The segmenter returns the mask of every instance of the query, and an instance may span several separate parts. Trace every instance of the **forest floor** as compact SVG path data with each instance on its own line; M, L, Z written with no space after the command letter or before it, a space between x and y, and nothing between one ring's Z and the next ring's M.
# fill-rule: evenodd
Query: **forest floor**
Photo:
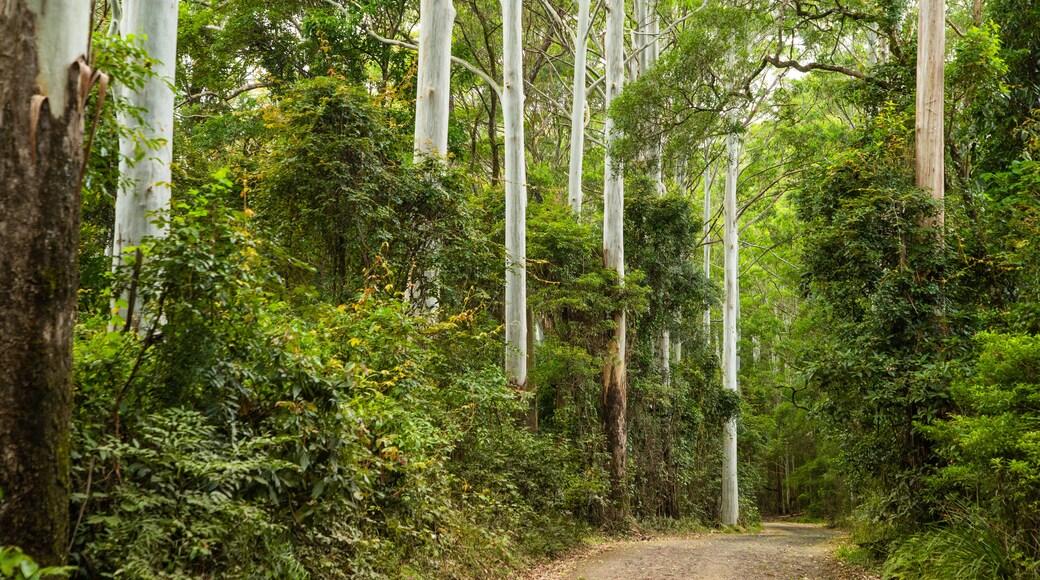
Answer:
M614 541L588 547L567 557L541 566L531 571L525 580L643 580L674 579L737 580L761 578L789 579L866 580L874 577L862 570L838 560L834 554L846 537L843 533L821 525L789 522L766 522L761 531L753 533L706 533L677 538L657 538L641 541Z

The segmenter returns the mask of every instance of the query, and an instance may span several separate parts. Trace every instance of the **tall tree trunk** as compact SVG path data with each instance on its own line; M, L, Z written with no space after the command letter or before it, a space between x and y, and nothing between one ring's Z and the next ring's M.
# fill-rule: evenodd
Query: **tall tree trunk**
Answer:
M590 0L579 0L577 33L575 39L575 52L572 98L569 170L568 185L568 202L574 215L580 215L583 200L582 183L584 145L584 115L586 103L586 61L590 15Z
M153 223L154 213L167 210L170 204L174 109L174 93L172 87L175 76L178 0L123 0L120 27L123 36L132 35L143 40L143 47L149 57L158 62L151 67L155 75L147 79L143 87L135 91L122 90L132 106L139 109L140 120L131 114L123 114L119 121L131 131L139 131L144 140L155 145L152 149L132 137L120 137L120 185L115 208L115 225L113 237L113 260L116 267L126 261L125 248L138 246L146 236L161 236L165 233ZM124 290L123 298L129 307L120 309L120 314L135 330L141 326L141 312L129 297L135 293L133 287Z
M737 183L740 153L739 135L731 132L727 137L727 147L728 159L724 207L725 299L723 337L723 364L724 388L734 392L739 392L737 380L737 332L739 312L739 284L737 202ZM739 519L737 464L737 424L735 416L727 421L724 432L724 464L722 478L722 524L736 525Z
M705 150L703 219L703 238L704 242L703 253L703 273L706 280L711 280L711 259L712 255L710 239L711 233L711 213L712 209L711 200L711 193L713 185L714 174L710 171L711 147L707 146ZM706 301L703 316L703 325L706 344L710 345L711 337L711 305Z
M449 120L452 30L456 13L452 0L420 0L419 39L414 147L416 162L431 158L445 159L447 155Z
M528 347L527 343L526 264L526 213L527 195L523 108L524 100L522 62L521 0L502 0L503 24L504 78L502 94L505 134L506 196L506 304L505 327L506 341L505 368L508 380L518 389L526 389Z
M627 381L626 358L626 313L620 309L614 316L615 329L607 351L603 374L603 388L605 432L611 455L610 473L612 482L612 493L616 509L615 518L619 519L628 515L628 500L626 470L627 454ZM624 194L623 171L620 163L611 156L608 148L604 161L604 206L603 251L605 267L616 272L621 283L625 273L623 227ZM624 0L606 0L606 32L605 47L606 69L606 105L608 109L612 101L620 92L624 82ZM614 130L614 122L608 115L604 130L604 143L610 144Z
M944 68L945 46L945 0L921 0L919 7L918 36L916 114L915 132L916 136L916 185L927 190L941 205L944 195ZM935 224L941 228L944 223L944 211L940 208Z
M501 168L500 151L501 147L498 140L498 110L499 100L495 94L492 94L489 103L489 108L488 131L491 162L491 181L492 185L498 185L501 180Z
M655 2L651 0L640 0L641 10L639 25L640 75L644 73L654 66L658 57L658 38L659 28ZM670 384L671 364L670 365L671 345L670 326L673 313L665 311L663 326L660 330L657 338L658 364L661 369L664 385ZM652 145L651 174L651 179L658 195L665 196L666 190L663 179L663 144L661 138L657 138Z
M76 305L78 228L80 205L79 182L83 159L83 104L79 98L82 60L88 48L89 2L78 0L7 0L0 9L0 68L5 78L0 84L0 277L0 436L0 545L17 545L45 566L63 562L68 542L72 339Z
M450 84L452 32L456 13L452 0L421 0L420 10L417 81L414 138L414 159L417 164L429 159L447 161L449 116L451 102ZM432 313L439 307L436 289L439 271L433 269L422 272L409 288L409 301L422 300L422 311ZM439 244L439 240L430 240L429 252L433 254Z

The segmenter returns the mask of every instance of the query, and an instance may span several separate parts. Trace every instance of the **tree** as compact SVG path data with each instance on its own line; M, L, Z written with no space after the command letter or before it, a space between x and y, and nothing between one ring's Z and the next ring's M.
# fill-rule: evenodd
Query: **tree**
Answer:
M414 137L414 161L419 162L429 159L446 160L448 151L448 137L450 102L451 52L452 34L455 12L452 0L421 0L420 7L419 35ZM437 296L435 291L436 271L429 270L422 273L410 288L417 298L423 298L423 309L430 313L437 308Z
M522 53L521 0L502 0L504 52L502 98L505 131L506 263L506 276L505 325L506 341L505 368L508 380L519 389L526 389L528 346L526 274L526 216L527 194L523 107L524 95L522 64Z
M608 346L603 373L603 398L605 431L611 456L610 472L618 516L627 514L628 500L626 487L627 423L626 318L626 312L620 308L614 315L614 331ZM608 115L604 129L604 140L607 150L604 160L604 204L603 247L604 265L617 274L620 284L625 274L623 225L624 221L624 177L621 162L610 154L610 147L615 121ZM620 92L624 83L624 0L608 0L605 6L607 15L605 47L606 69L605 76L607 109Z
M43 565L60 564L67 549L70 453L70 423L72 343L77 289L77 261L80 177L83 164L83 95L93 75L85 61L89 29L89 3L78 0L58 0L44 4L28 0L6 1L0 28L0 68L8 79L0 85L0 267L5 282L0 285L0 417L0 544L16 544Z
M918 35L916 111L915 133L916 137L916 185L929 191L933 198L941 203L944 196L944 73L945 51L945 0L922 0L919 7ZM937 225L941 227L944 222L944 213L941 209L936 218Z
M715 174L711 167L711 149L710 145L705 148L705 167L703 175L704 183L703 216L703 274L706 280L711 280L711 262L712 252L711 248L712 188ZM711 317L711 306L706 301L702 317L702 321L705 341L710 343Z
M163 236L163 231L153 223L153 214L168 209L171 197L171 167L173 143L174 103L173 85L176 68L176 52L178 13L178 0L122 0L119 28L123 36L140 38L153 72L139 88L126 90L126 97L132 110L121 115L120 122L129 131L120 138L120 187L117 195L112 254L115 267L123 263L126 249L137 247L146 236ZM128 303L120 312L131 328L139 328L142 322L139 308L135 303L135 279L121 297Z
M445 159L447 154L450 100L451 52L452 30L456 12L452 0L422 0L420 4L419 41L417 76L415 135L415 150L416 162L428 157Z
M590 19L590 0L579 0L578 9L578 24L575 38L572 104L570 123L570 148L568 190L568 202L575 216L580 214L583 200L582 185L582 176L584 149L584 118L586 103L586 60Z
M734 130L727 135L727 168L724 205L724 240L725 300L723 315L723 364L724 388L738 393L737 374L738 370L737 351L737 333L739 310L739 282L737 204L737 184L740 160L740 147L739 136ZM736 416L726 422L723 440L724 462L722 478L722 524L736 525L738 521L737 434Z

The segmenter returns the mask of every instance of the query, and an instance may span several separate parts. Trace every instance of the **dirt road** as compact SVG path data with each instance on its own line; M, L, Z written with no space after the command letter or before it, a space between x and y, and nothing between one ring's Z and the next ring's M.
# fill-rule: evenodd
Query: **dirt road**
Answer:
M840 533L818 525L780 522L764 524L762 532L752 534L706 534L690 539L675 539L618 543L580 559L562 563L554 569L545 570L532 578L579 580L666 580L671 579L738 580L762 578L789 579L850 579L867 577L838 564L833 556Z

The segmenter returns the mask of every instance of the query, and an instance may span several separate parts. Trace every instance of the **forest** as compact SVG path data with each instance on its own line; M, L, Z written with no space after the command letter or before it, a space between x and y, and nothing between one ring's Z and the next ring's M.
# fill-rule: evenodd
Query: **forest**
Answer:
M597 539L695 533L755 538L764 521L812 521L844 530L840 558L878 578L1040 578L1040 116L1040 1L1016 0L1 0L0 13L0 578L513 578Z

